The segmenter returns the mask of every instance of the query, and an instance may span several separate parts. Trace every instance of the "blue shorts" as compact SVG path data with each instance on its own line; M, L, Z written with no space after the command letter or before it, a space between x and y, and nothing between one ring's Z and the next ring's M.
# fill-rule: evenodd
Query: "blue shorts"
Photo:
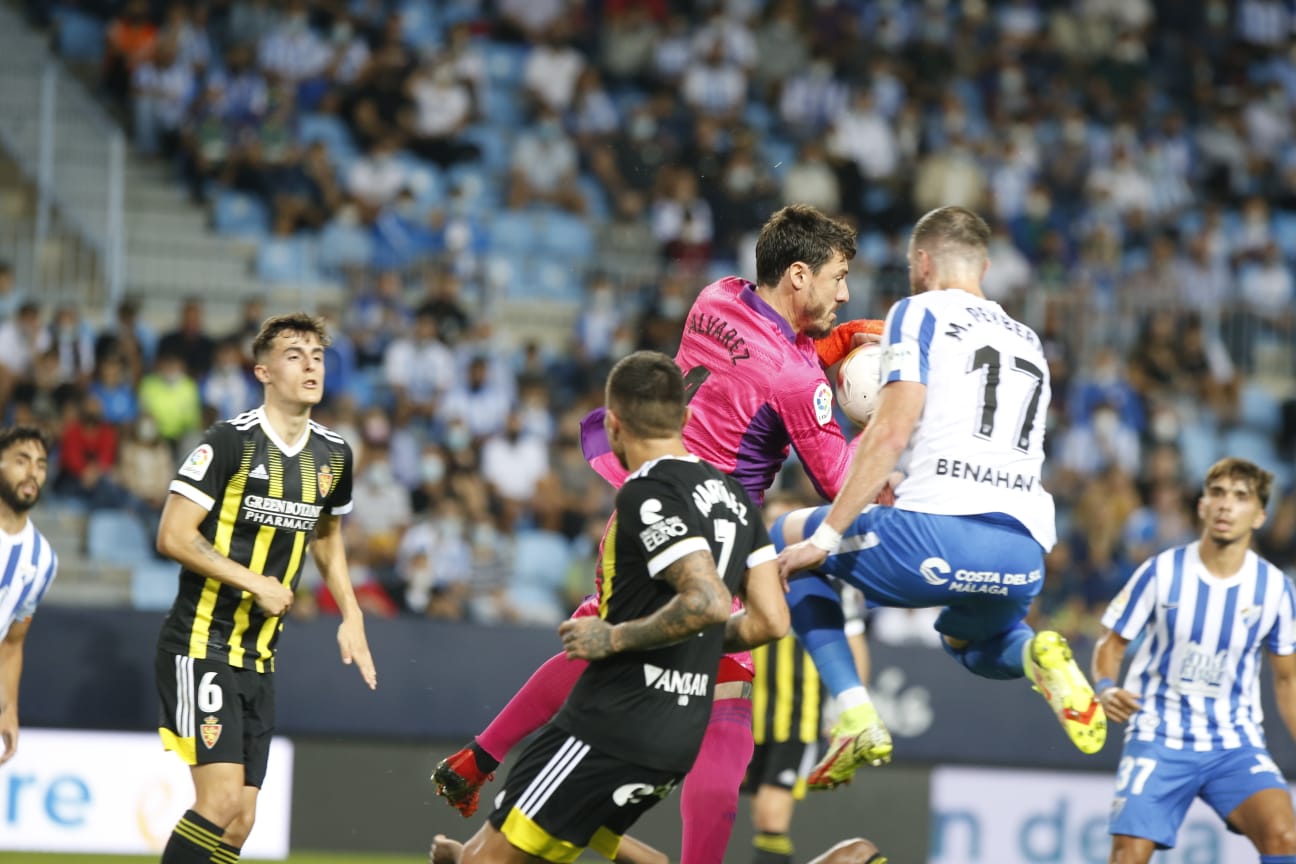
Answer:
M1044 549L1017 521L995 513L987 516L933 515L877 505L864 511L844 533L840 549L817 571L860 588L870 605L907 608L946 607L936 622L936 630L953 638L976 642L1001 634L1026 617L1030 604L1041 590L1044 571ZM817 507L805 523L804 534L808 537L823 521L830 507ZM781 532L776 532L775 544L781 544Z
M1160 848L1172 848L1183 820L1194 799L1199 796L1224 820L1251 795L1270 788L1287 790L1286 782L1266 748L1247 745L1233 749L1201 752L1171 749L1159 742L1129 740L1124 745L1109 822L1109 833L1150 839Z

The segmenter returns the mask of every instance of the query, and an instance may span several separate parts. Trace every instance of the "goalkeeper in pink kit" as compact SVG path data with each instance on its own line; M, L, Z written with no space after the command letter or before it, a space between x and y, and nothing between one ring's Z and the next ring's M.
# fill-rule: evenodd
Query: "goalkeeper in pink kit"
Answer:
M881 322L861 321L836 326L836 309L850 298L845 279L856 248L854 230L806 205L793 205L776 212L763 227L756 245L757 284L729 276L704 288L688 314L676 360L686 379L691 415L683 430L688 450L735 477L759 504L793 448L818 492L830 501L838 491L853 451L833 418L833 392L822 371L848 353L859 333L879 333ZM713 864L722 860L736 815L740 784L753 750L750 695L752 671L750 654L724 656L717 674L714 707L702 747L682 789L683 846L681 864ZM473 743L439 763L432 777L442 794L467 817L476 811L480 789L510 749L555 715L587 663L558 654L544 663ZM607 445L601 408L582 420L582 446L592 467L616 486L626 477ZM597 593L572 616L598 614ZM601 567L595 583L601 588Z

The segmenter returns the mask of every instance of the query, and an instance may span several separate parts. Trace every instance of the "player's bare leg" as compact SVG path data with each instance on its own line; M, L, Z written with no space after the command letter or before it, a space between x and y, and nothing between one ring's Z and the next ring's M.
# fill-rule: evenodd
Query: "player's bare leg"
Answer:
M1150 839L1117 834L1113 836L1109 864L1147 864L1156 850L1155 843Z
M1253 844L1262 856L1296 856L1296 820L1290 796L1286 789L1271 788L1258 791L1246 798L1228 817L1228 821L1239 829Z
M809 864L887 864L888 859L882 855L876 846L868 840L861 838L852 838L839 843L821 855L812 860Z

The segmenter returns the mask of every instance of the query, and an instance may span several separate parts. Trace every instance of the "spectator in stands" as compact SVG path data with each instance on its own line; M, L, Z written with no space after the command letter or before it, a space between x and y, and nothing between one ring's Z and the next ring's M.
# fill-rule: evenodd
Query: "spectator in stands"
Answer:
M503 381L491 381L488 362L485 356L475 356L469 363L466 379L452 388L441 406L440 417L445 423L450 424L457 420L465 427L473 439L483 439L498 432L504 425L511 408L511 397Z
M660 254L651 224L646 216L646 207L643 195L632 189L626 189L615 196L613 216L600 227L596 247L598 269L620 284L636 288L653 284L660 269Z
M519 134L512 158L508 191L508 206L512 209L521 209L533 204L551 204L575 214L584 213L585 205L577 184L578 157L575 145L564 131L558 113L547 106L540 109L535 123Z
M1182 488L1178 483L1162 481L1154 484L1148 492L1146 503L1130 514L1124 527L1121 545L1123 560L1129 568L1162 550L1192 541L1196 534L1192 511Z
M347 175L347 190L363 207L366 214L371 220L381 207L394 201L400 192L411 184L411 176L408 166L398 159L399 141L394 137L386 137L376 142L365 157L356 160Z
M8 406L18 384L30 379L34 370L34 361L41 339L41 317L40 306L32 300L21 302L15 315L0 322L0 405Z
M351 519L347 520L348 550L359 549L380 583L388 584L396 559L396 554L401 536L411 522L412 514L409 492L397 482L392 468L386 443L366 441L364 461L357 470L353 497L356 507Z
M641 85L647 82L655 44L659 37L661 23L666 18L666 3L660 2L640 3L607 4L599 37L601 49L600 66L616 84Z
M243 352L239 343L230 337L217 344L213 366L200 383L201 402L215 411L216 416L222 419L232 419L260 404L262 396L261 389L245 365Z
M685 101L694 111L711 115L725 121L735 121L739 116L746 97L747 77L742 68L726 59L724 45L717 42L712 44L701 56L701 62L691 62L683 77L680 91Z
M62 305L56 309L53 320L40 340L40 349L55 352L59 361L59 373L62 379L82 385L88 385L95 367L94 348L94 331L81 318L77 307L72 305Z
M782 87L779 102L779 116L785 128L792 137L799 140L817 138L837 120L846 110L850 96L849 88L839 80L831 63L825 59L816 59L785 82Z
M199 2L192 5L174 0L167 7L163 26L159 36L163 40L170 40L176 45L177 61L191 70L197 80L201 81L211 65L213 54L206 4Z
M106 32L104 62L104 85L109 95L119 104L125 104L136 69L143 63L151 58L157 36L157 27L150 18L147 0L130 0L122 7L121 14L110 22Z
M797 159L788 168L782 183L782 204L804 203L815 207L826 213L835 214L841 211L842 193L837 174L829 163L823 142L817 138L809 138L801 144Z
M117 482L127 496L123 505L137 513L154 536L163 505L169 492L169 484L175 473L175 460L171 447L159 436L157 420L146 414L141 414L135 421L122 427L118 464Z
M697 176L683 166L673 166L663 171L659 181L660 189L652 205L652 218L653 232L664 256L682 266L692 269L701 268L710 257L714 235L714 225L710 205L699 193Z
M766 102L773 103L779 85L788 80L808 63L810 55L803 8L797 0L777 0L765 6L764 20L754 34L756 55L761 60L752 67L753 80Z
M485 439L481 452L481 472L495 495L516 511L529 509L538 483L549 471L548 447L543 439L525 430L521 413L515 410L508 413L503 429Z
M96 366L95 377L89 387L89 394L97 400L102 410L104 420L108 423L123 427L134 422L138 414L138 402L134 383L128 378L127 367L120 355L113 353L102 358Z
M94 506L115 506L116 492L113 481L118 453L118 433L115 426L105 421L100 403L94 396L85 396L78 402L69 402L65 408L63 426L58 445L58 473L52 487L57 494L70 497Z
M139 384L139 401L141 413L153 417L157 424L159 436L175 449L180 440L202 428L202 406L198 386L194 379L186 370L186 365L182 356L160 347L155 370L144 375Z
M480 157L480 149L460 137L473 118L473 102L468 86L459 80L450 61L444 58L426 61L408 81L409 95L413 105L406 120L410 149L421 157L447 168L459 162L474 160Z
M522 82L525 92L537 107L542 107L561 115L571 109L578 79L587 65L584 56L569 44L565 27L557 23L549 26L529 51L524 65Z
M170 38L158 39L151 58L140 63L133 72L131 92L136 147L146 155L161 155L169 157L179 152L182 131L190 106L197 94L197 81L191 69L179 61L175 42Z
M323 76L332 58L329 46L311 27L305 0L287 0L278 23L258 44L258 66L270 77L287 85L295 91L304 85Z
M395 399L397 412L425 425L434 419L442 401L454 383L456 371L453 353L440 339L435 314L425 307L419 309L415 316L412 332L398 337L387 346L383 362L383 376Z
M438 502L434 511L413 524L401 539L397 560L397 573L405 588L404 600L408 609L431 618L457 620L466 618L473 585L470 547L464 536L464 515L462 506L455 498L448 496Z
M567 12L564 0L500 0L497 4L498 19L496 23L496 32L499 37L508 41L520 41L528 43L536 43L550 33L555 25L563 21Z
M230 9L226 27L227 44L236 45L257 45L274 31L278 23L280 15L279 4L266 0L238 0Z
M205 375L210 370L215 350L215 340L205 332L203 300L195 297L185 299L181 307L178 327L162 336L158 343L157 350L159 364L164 353L180 359L187 374L196 379Z

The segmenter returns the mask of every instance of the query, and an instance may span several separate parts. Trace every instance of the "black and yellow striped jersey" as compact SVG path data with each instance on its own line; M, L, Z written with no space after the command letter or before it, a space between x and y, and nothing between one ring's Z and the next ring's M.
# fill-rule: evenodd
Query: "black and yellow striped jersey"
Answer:
M819 739L820 710L823 697L818 673L811 657L791 633L779 640L753 649L754 676L752 697L753 737L757 745L795 741L809 744Z
M307 434L293 447L281 441L260 408L210 427L201 443L182 463L169 489L197 503L209 511L198 530L220 553L256 572L277 577L292 590L296 587L307 546L321 513L344 514L352 508L352 451L343 438L322 425L310 420ZM178 595L162 627L159 650L200 659L211 659L260 672L273 671L274 648L283 620L265 615L250 594L181 567Z

